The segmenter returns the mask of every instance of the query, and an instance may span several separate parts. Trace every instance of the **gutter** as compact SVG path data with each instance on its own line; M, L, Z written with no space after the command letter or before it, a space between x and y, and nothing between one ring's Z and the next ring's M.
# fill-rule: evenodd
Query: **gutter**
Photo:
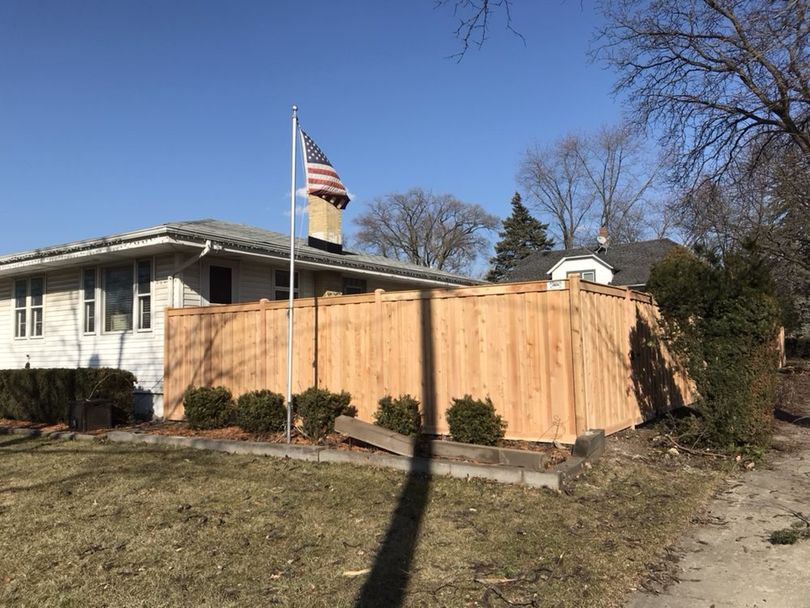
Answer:
M335 270L344 272L349 271L354 271L387 279L411 281L417 283L426 283L446 287L459 287L468 286L468 284L450 282L437 279L415 277L404 274L399 274L381 271L377 271L356 267L352 268L345 265L337 265L320 262L313 262L296 258L296 264L301 264L307 268L313 268L329 270ZM250 256L282 261L289 261L288 257L277 256L224 247L222 250L228 253ZM472 279L470 285L485 284L487 283L479 281Z
M209 239L205 241L204 247L199 254L193 256L180 265L174 268L168 276L168 288L172 307L178 307L175 287L175 279L177 275L190 266L199 261L209 254L213 250L223 250L222 246L214 243Z

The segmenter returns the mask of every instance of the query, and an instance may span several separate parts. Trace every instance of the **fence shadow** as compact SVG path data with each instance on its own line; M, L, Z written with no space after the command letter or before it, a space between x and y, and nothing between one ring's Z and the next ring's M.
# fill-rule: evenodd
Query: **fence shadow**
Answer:
M354 604L358 608L384 607L395 608L403 605L410 576L411 566L418 543L420 530L428 504L432 478L423 465L432 457L430 443L426 442L421 454L422 459L413 458L406 481L399 496L387 530L376 556L371 571ZM422 362L421 377L423 390L422 407L425 426L436 426L436 397L433 354L432 300L424 297L419 304L423 321L421 337Z
M667 360L666 351L661 338L637 309L635 325L631 329L629 338L630 346L631 372L634 392L643 418L648 420L658 416L667 411L686 405L683 393L678 385L678 370Z

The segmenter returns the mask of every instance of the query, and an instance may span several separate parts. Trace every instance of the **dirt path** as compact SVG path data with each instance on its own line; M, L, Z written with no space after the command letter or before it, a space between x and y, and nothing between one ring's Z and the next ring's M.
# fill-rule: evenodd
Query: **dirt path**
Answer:
M767 541L771 532L788 527L798 519L789 512L796 511L810 517L810 427L779 421L776 425L773 449L762 467L728 481L727 486L710 504L705 518L680 541L675 553L681 555L676 574L679 581L661 593L638 592L631 596L626 608L793 608L810 607L810 541L804 540L792 545L772 545ZM808 415L810 394L806 393L796 414Z

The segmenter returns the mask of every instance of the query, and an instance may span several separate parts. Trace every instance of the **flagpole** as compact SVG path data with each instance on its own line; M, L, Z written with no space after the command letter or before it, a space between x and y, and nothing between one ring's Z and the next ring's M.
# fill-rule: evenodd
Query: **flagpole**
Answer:
M287 380L287 413L286 436L287 443L291 443L292 407L293 357L293 328L294 306L295 274L295 224L296 210L295 206L296 184L296 142L298 125L297 106L292 105L292 134L291 157L291 180L290 203L290 254L289 277L288 322Z

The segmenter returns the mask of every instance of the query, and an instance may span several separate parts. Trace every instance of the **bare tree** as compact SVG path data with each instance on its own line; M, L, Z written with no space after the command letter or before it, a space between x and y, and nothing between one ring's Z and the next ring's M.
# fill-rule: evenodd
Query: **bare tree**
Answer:
M594 56L617 69L620 75L616 89L627 94L639 123L663 127L663 140L678 152L674 179L697 183L702 177L719 175L729 170L742 154L752 150L755 157L769 150L798 149L805 159L810 159L810 57L807 50L810 39L809 0L606 0L605 9L608 22L599 36Z
M486 43L491 26L491 21L495 14L503 11L506 23L506 29L519 38L525 43L525 38L513 27L512 16L512 10L513 0L435 0L434 4L437 8L446 5L452 5L454 15L459 20L454 34L461 44L461 49L450 57L461 61L471 46L480 48Z
M367 211L355 219L358 230L353 239L362 250L416 264L450 272L469 273L479 256L486 255L490 247L489 235L499 227L498 218L486 212L480 205L463 202L448 194L435 195L420 188L414 188L405 193L395 193L373 200Z
M528 193L530 200L543 218L547 218L552 231L565 250L574 247L577 233L594 205L595 198L588 186L587 175L582 160L583 139L574 135L569 135L545 147L533 146L524 153L518 175L518 179Z
M534 146L525 153L519 171L518 179L527 191L533 205L550 225L565 248L571 248L580 242L594 239L600 226L607 226L612 243L638 241L649 232L649 221L656 213L647 197L658 168L648 166L640 140L626 124L603 128L594 134L584 135L569 135L545 147Z
M643 156L643 148L640 140L629 124L602 127L597 133L585 140L585 145L580 147L581 162L596 200L597 209L600 213L599 226L607 226L612 242L629 242L640 240L644 232L645 219L648 212L648 202L645 198L658 172L657 166L649 167Z
M790 272L810 273L810 173L797 154L764 154L757 148L739 158L733 171L729 171L720 178L705 179L696 186L688 188L671 206L679 224L691 242L702 244L716 250L722 255L743 245L753 245Z

